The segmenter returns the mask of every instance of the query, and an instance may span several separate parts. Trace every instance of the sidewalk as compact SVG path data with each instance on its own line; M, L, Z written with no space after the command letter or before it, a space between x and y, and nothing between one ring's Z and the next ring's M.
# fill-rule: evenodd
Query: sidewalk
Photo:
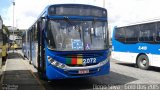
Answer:
M4 61L3 60L2 65L0 69L0 79L1 81L1 76L2 78L4 68L6 61ZM0 84L1 84L1 83L0 82Z
M3 85L2 84L2 89L6 90L10 89L9 90L11 89L18 90L42 90L43 87L39 84L40 83L36 81L38 80L33 76L33 74L24 62L24 61L21 54L20 54L16 52L12 53L14 52L10 52L8 56L8 58L6 62L6 64L4 68L5 72L4 70L2 77L1 82Z

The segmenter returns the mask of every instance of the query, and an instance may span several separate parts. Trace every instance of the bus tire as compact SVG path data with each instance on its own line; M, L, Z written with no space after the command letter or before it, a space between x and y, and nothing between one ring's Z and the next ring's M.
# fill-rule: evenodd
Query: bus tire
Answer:
M149 69L149 60L147 56L145 55L142 55L138 56L137 62L137 66L141 69L145 70Z
M48 79L44 73L42 72L38 72L38 75L41 80L48 81Z

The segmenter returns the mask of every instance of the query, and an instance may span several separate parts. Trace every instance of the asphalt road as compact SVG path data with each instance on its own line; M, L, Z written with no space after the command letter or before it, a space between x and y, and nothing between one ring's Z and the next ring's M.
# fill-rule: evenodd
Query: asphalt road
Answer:
M92 77L86 78L74 79L60 80L52 81L44 83L45 88L48 90L54 89L59 90L75 90L79 89L92 90L125 90L123 89L130 90L136 89L141 90L160 90L160 72L160 68L155 67L151 67L151 69L149 70L142 70L138 68L136 68L134 64L126 64L118 62L114 60L111 60L111 67L110 74L101 76Z
M151 69L149 70L142 70L138 68L136 68L134 64L125 64L120 62L114 61L116 60L111 60L111 65L110 74L101 76L91 77L85 78L71 79L59 80L49 81L39 80L43 86L46 90L125 90L131 90L135 89L142 90L160 90L160 68L155 67L151 67ZM33 66L29 64L27 59L20 59L24 61L25 65L32 71L35 76L37 76L37 71ZM38 80L38 77L37 78Z

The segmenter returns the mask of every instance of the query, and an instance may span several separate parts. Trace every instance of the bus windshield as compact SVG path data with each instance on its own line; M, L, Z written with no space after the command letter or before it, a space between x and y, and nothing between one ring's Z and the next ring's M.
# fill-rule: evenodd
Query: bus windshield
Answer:
M107 23L106 22L98 21L77 21L69 20L71 21L61 20L50 20L48 24L47 36L48 44L48 48L60 51L69 51L86 50L101 50L106 49L107 39L106 32L107 34L106 27Z

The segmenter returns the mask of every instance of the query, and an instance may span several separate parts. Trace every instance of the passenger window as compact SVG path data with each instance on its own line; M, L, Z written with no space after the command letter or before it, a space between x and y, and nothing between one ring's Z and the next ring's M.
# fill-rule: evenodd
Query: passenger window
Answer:
M156 37L156 41L160 42L160 22L157 23L157 24Z
M121 42L125 42L125 29L123 28L116 28L115 31L115 39Z
M139 30L138 26L129 26L128 28L127 26L125 30L126 34L126 42L129 43L133 43L138 42L138 38Z
M154 34L155 30L155 24L153 23L150 23L146 24L140 25L140 27L139 40L142 42L153 42L154 40L154 36L155 32Z

